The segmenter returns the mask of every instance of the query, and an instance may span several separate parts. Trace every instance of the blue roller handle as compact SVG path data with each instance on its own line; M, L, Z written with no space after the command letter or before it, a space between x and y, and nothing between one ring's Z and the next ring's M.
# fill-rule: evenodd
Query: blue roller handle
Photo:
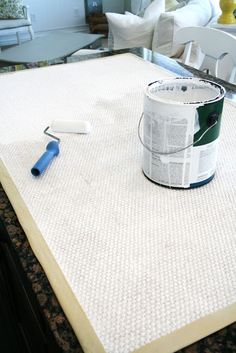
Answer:
M41 175L49 165L53 158L59 154L59 142L57 141L51 141L46 147L46 152L44 152L44 153L36 163L31 170L32 175L37 176Z

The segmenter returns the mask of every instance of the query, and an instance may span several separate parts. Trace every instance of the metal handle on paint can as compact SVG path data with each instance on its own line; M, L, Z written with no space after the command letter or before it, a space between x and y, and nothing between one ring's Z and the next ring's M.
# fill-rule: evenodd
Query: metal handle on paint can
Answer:
M218 113L214 113L210 115L209 115L206 126L204 127L208 127L206 129L196 141L182 148L178 149L174 151L168 152L163 152L157 151L150 149L143 141L140 132L141 123L144 115L143 111L139 120L138 127L138 136L141 143L149 152L160 155L168 155L175 154L179 152L181 152L193 146L199 142L200 142L204 135L218 123L219 114Z

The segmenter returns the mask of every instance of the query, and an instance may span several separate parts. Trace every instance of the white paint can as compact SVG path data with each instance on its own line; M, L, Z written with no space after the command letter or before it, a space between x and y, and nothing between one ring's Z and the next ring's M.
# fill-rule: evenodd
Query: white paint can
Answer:
M143 124L143 133L141 138L140 127L139 123L139 136L143 146L143 157L142 168L144 173L151 181L165 186L179 188L191 188L200 186L205 184L212 180L215 174L217 157L217 149L219 137L221 119L225 90L222 86L213 82L207 80L196 78L177 78L173 79L159 80L149 84L146 88L144 97Z

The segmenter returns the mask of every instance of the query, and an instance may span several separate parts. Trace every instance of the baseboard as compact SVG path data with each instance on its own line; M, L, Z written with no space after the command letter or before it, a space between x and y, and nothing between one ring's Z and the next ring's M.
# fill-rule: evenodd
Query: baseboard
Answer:
M50 28L39 31L35 31L35 37L40 36L57 31L61 31L78 32L82 32L89 33L89 28L88 24L83 24L83 25L67 27L58 27Z

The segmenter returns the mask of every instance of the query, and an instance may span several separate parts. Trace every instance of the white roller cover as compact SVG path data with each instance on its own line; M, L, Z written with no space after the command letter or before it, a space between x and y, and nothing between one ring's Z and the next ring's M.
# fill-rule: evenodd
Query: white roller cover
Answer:
M51 128L54 132L63 133L70 133L87 134L89 133L91 129L91 125L90 122L86 121L75 121L57 120L53 120L51 124Z

